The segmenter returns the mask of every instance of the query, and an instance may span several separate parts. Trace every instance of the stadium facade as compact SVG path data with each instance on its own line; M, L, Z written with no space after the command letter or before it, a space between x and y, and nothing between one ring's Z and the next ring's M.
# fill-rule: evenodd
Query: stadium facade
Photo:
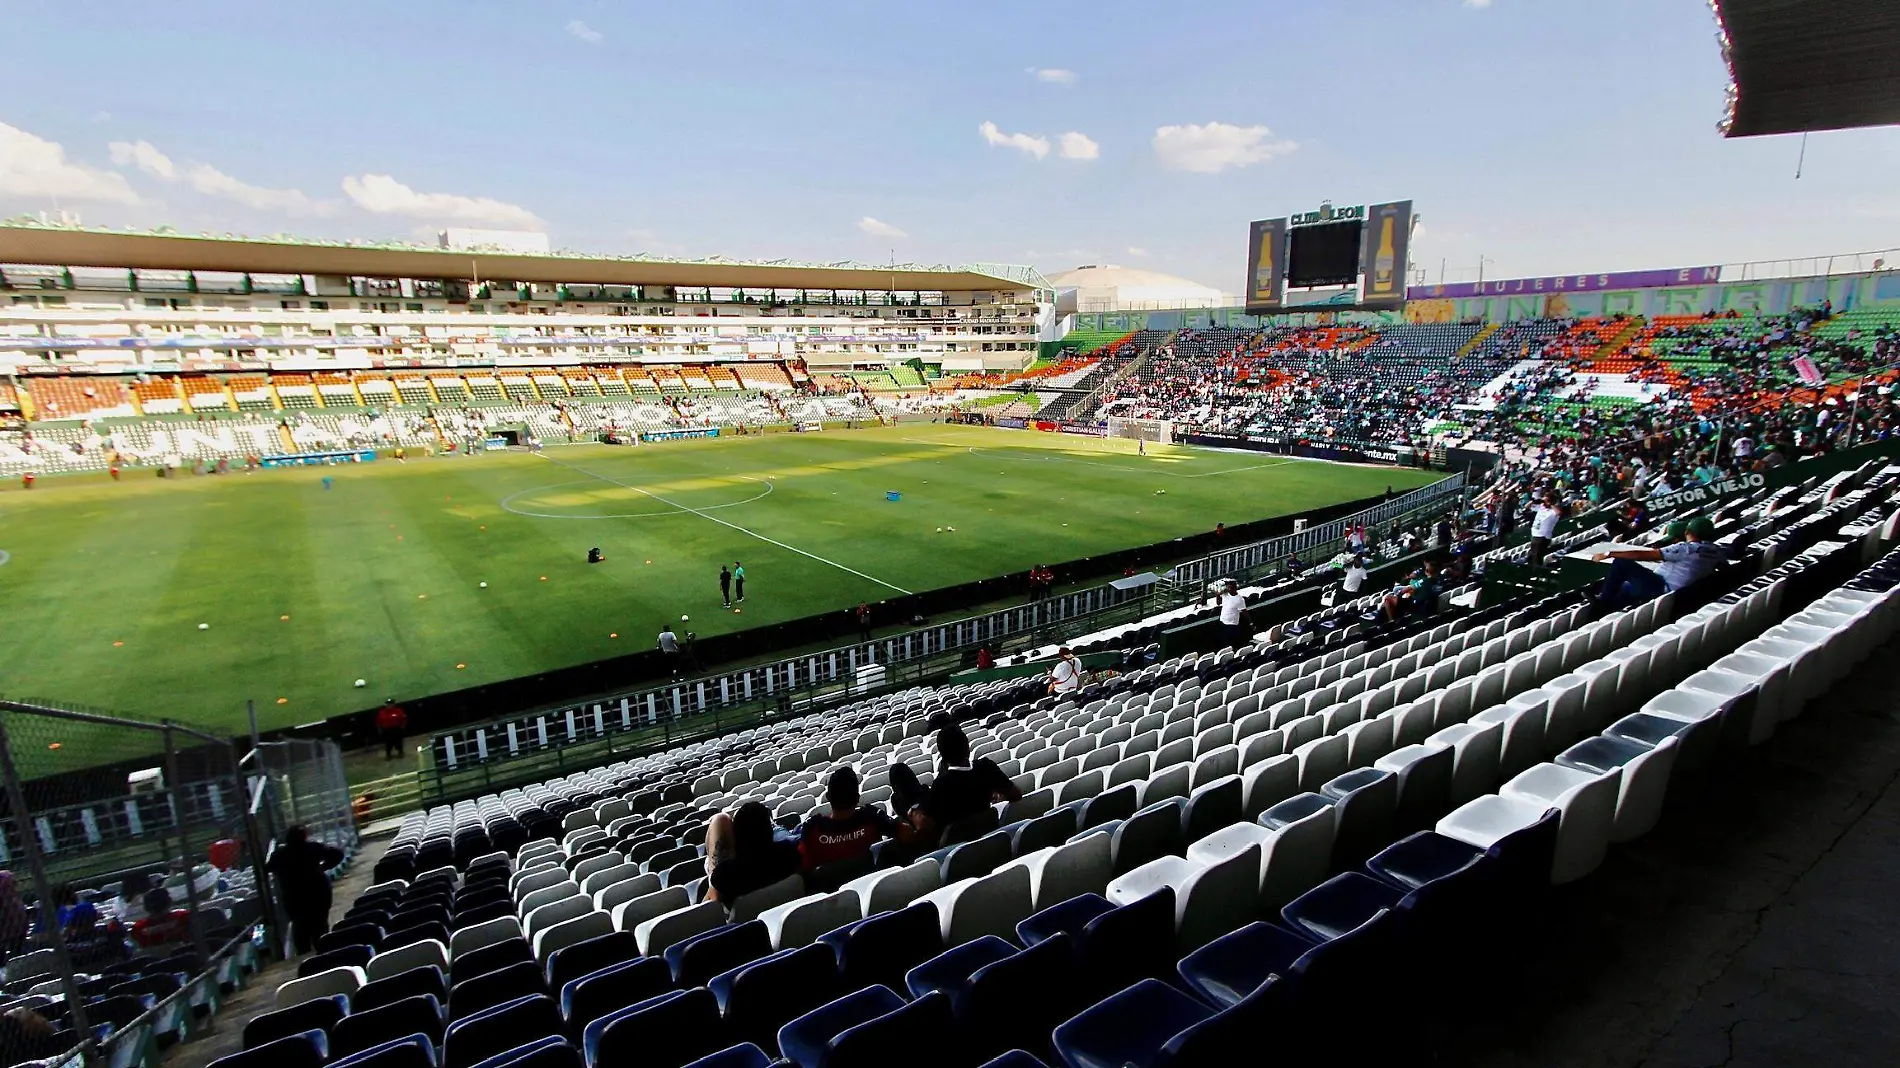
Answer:
M57 363L63 369L132 374L258 370L347 373L385 367L524 365L567 367L618 364L781 364L788 370L882 370L911 362L952 373L1019 370L1033 360L1054 319L1054 288L1028 267L982 264L963 267L635 259L134 233L51 226L0 226L0 373L19 374Z

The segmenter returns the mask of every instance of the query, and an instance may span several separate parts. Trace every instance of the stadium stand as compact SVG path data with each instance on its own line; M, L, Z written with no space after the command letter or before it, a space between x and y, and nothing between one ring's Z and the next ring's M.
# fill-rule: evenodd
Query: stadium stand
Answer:
M100 918L89 939L69 939L67 950L74 962L86 1021L101 1063L117 1066L156 1066L169 1049L215 1029L228 1001L255 978L269 956L262 936L264 909L253 871L247 867L219 869L201 863L189 872L161 873L157 882L176 902L187 899L187 878L201 897L198 909L207 957L179 939L142 944L134 939L133 921L144 916L137 903L122 901L120 881L71 887L78 901L92 904ZM55 951L50 948L15 954L6 960L4 1009L10 1021L36 1017L53 1028L49 1034L39 1034L15 1027L4 1046L9 1065L76 1063L81 1036L73 1030L74 1016L61 980L55 976ZM32 1033L34 1046L50 1052L33 1059L20 1057L19 1040ZM345 860L333 874L341 874L352 860L345 850Z
M1387 622L1367 596L1259 634L1250 644L1151 663L1143 624L1103 638L1125 649L1124 670L1066 695L1043 696L1040 677L914 689L411 815L325 947L325 967L284 986L246 1055L294 1034L310 1056L362 1050L346 1063L764 1064L778 1056L802 1066L886 1063L895 1047L933 1064L1197 1065L1230 1063L1237 1044L1270 1040L1285 1058L1429 1059L1439 1018L1509 969L1526 948L1513 934L1556 886L1586 881L1614 846L1644 837L1669 801L1694 790L1740 747L1764 745L1900 624L1899 467L1878 456L1844 470L1732 496L1708 517L1731 562L1697 582L1620 611L1563 590L1527 588L1479 608L1455 595ZM935 727L961 722L974 758L992 760L1020 793L922 856L895 843L724 902L702 901L704 824L713 813L757 800L788 830L814 811L833 767L855 766L868 803L889 804L899 763L932 784ZM1668 515L1623 538L1660 540ZM1357 1026L1372 1003L1385 1026Z

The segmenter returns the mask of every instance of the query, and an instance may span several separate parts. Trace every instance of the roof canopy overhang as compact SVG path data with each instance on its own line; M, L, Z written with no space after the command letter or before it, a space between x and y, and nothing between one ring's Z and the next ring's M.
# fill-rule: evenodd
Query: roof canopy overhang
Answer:
M1730 68L1729 110L1720 126L1726 137L1738 137L1900 124L1900 0L1711 0L1722 33L1724 57Z
M888 269L857 265L754 264L475 252L399 247L369 247L24 226L0 226L0 262L67 266L430 279L474 279L537 283L578 283L713 288L976 292L1027 290L1022 282L965 269L898 265Z

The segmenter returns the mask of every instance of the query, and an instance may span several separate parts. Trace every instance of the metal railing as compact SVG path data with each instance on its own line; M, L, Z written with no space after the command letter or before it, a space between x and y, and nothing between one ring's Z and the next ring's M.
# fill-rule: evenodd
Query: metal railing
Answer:
M151 922L141 936L151 944L182 943L194 950L196 961L211 961L212 938L229 923L245 932L268 889L257 834L248 817L240 765L229 739L179 723L146 721L34 703L0 699L0 863L20 874L12 885L28 905L28 927L8 950L7 981L64 997L52 1005L57 1024L90 1048L94 1020L80 984L91 979L79 965L100 948L110 951L123 934L111 926L114 916L143 914ZM60 924L60 906L92 903L92 926Z
M939 679L961 665L966 652L987 644L999 655L1013 645L1027 646L1057 630L1075 633L1114 625L1166 607L1155 587L1123 589L1104 584L977 616L925 627L884 638L491 721L432 735L419 778L421 799L426 802L521 781L523 776L500 765L526 761L549 773L575 770L691 738L746 726L776 715L795 714L855 697ZM1176 566L1174 587L1276 565L1288 555L1343 542L1348 528L1437 512L1463 499L1464 476L1457 475L1346 517Z
M1176 566L1169 573L1176 599L1193 600L1207 583L1220 578L1251 579L1280 566L1289 556L1302 555L1312 564L1314 556L1341 549L1350 530L1357 526L1376 527L1439 513L1462 500L1467 489L1462 472L1349 517L1343 517L1284 536L1227 550Z

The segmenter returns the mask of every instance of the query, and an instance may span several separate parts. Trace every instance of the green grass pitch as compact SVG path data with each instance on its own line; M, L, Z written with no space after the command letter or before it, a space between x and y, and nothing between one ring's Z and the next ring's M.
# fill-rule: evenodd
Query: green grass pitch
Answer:
M665 620L707 636L1075 558L1428 483L1436 474L1164 447L1136 456L1133 442L924 423L871 430L675 442L633 448L587 445L488 455L166 480L136 470L116 484L101 476L43 479L35 489L0 491L0 691L243 731L245 699L255 698L266 730L373 706L385 695L418 696L644 650ZM740 613L722 609L716 579L720 563L744 562L748 585ZM590 546L604 550L605 564L584 562Z

